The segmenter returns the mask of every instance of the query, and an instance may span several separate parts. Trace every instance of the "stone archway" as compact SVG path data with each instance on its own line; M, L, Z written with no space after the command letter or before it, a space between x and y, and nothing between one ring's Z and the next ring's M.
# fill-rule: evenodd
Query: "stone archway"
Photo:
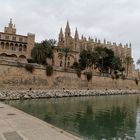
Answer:
M5 53L1 53L0 56L5 57L9 56Z
M5 49L8 50L9 50L9 45L8 41L5 45Z
M12 57L17 58L17 55L16 54L13 54L9 56Z
M4 42L1 42L1 49L4 49Z
M19 61L25 63L27 62L27 59L25 55L20 55L19 57Z

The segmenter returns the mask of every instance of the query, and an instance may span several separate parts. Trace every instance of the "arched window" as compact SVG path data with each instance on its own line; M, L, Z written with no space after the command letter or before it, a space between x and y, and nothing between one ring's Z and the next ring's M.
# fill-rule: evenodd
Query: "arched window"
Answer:
M10 57L12 57L16 58L18 57L14 54L10 55Z
M15 44L15 50L20 50L18 48L18 44Z
M23 47L23 51L27 51L27 46L25 44Z
M1 55L0 53L0 56L6 57L8 55L6 53L2 53Z
M14 44L12 42L10 45L10 49L13 50L15 50Z
M1 42L1 48L4 49L4 42Z
M26 56L22 55L20 55L19 58L24 59L26 59Z
M19 51L22 51L22 45L20 43L19 47Z
M6 43L6 50L9 50L9 43Z

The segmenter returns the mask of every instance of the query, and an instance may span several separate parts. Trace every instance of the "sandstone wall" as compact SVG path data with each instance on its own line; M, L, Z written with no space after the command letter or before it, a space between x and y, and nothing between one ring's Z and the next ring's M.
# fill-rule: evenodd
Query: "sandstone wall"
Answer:
M120 79L116 80L112 80L112 79L108 77L94 76L93 75L92 81L88 82L87 81L85 75L82 75L81 78L78 78L76 74L73 72L64 72L63 70L56 68L55 69L57 70L54 70L53 76L49 77L50 76L46 76L46 71L44 67L40 66L37 65L33 73L31 73L24 68L24 64L21 64L23 65L17 63L4 61L0 61L0 89L30 89L28 88L37 89L61 89L65 88L66 89L88 89L86 88L93 89L140 89L140 81L138 86L135 82L134 80L124 80Z

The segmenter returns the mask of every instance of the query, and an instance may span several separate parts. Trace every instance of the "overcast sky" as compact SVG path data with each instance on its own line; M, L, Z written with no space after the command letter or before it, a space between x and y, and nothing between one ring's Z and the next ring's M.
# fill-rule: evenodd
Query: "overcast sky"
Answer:
M3 27L8 24L10 18L12 18L14 23L16 24L17 32L19 34L27 34L27 32L35 33L36 37L36 41L40 41L46 39L52 38L57 39L60 28L62 26L64 30L66 23L66 21L69 20L72 32L73 35L77 26L80 36L83 35L87 37L90 36L94 38L96 37L102 40L105 38L109 41L113 42L126 44L132 42L132 51L133 57L135 61L140 57L140 53L139 49L140 45L140 0L5 0L0 2L0 31L3 31Z

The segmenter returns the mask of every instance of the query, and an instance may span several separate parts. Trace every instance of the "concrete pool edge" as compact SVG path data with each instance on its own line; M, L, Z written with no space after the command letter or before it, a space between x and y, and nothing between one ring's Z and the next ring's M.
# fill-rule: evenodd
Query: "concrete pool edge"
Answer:
M8 137L12 136L10 140L17 140L19 139L15 139L20 137L24 140L79 140L81 139L63 130L56 127L41 120L22 111L8 105L1 102L0 103L0 139L5 140L9 140ZM7 139L6 137L7 136Z

